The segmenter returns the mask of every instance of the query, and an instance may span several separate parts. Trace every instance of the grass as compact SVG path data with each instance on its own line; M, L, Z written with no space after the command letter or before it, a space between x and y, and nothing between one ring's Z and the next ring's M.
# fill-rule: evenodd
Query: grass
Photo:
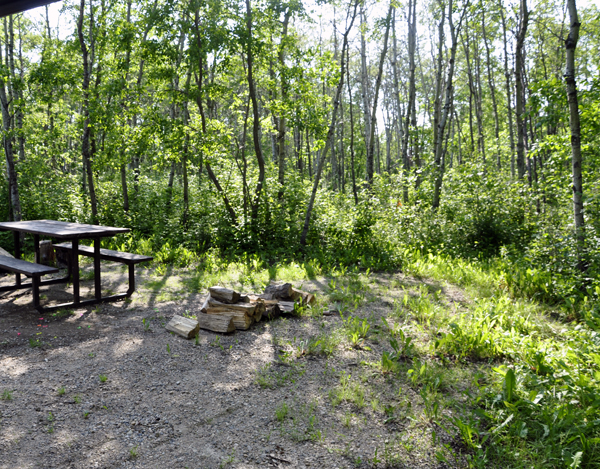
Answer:
M139 455L139 445L137 445L129 449L129 458L132 459L136 459Z
M60 386L62 387L58 388L57 393L59 396L63 396L66 392L66 388L64 386Z
M6 389L2 392L1 399L7 401L14 399L13 398L13 392L7 389Z

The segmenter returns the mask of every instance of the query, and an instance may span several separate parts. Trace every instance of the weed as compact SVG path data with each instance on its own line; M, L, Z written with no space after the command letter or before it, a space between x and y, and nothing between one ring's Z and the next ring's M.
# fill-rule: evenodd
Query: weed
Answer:
M166 347L167 352L170 356L171 352L170 346L167 342Z
M149 332L152 330L150 329L151 323L151 319L147 318L143 318L142 320L143 326L145 332Z
M209 345L213 347L219 347L223 352L224 350L224 348L222 344L221 343L221 337L218 335L216 335L214 339Z
M73 398L75 404L77 404L81 403L81 399L79 395L75 395Z
M99 379L101 383L105 383L107 380L108 379L106 375L100 374L99 377Z
M139 445L137 445L129 449L129 458L132 459L136 459L139 455Z
M223 469L231 464L235 461L235 450L232 450L232 451L228 457L222 460L219 466L220 469Z
M352 380L350 375L342 373L340 377L340 385L329 391L329 397L333 406L337 406L342 402L348 402L353 404L359 409L364 407L365 403L365 390L363 386L355 381Z
M289 412L289 407L285 402L278 406L275 412L277 421L282 422L288 416Z
M13 398L12 391L6 389L2 392L1 399L6 401L14 399Z
M41 347L43 344L41 340L41 339L30 338L29 340L29 344L31 348L34 348Z
M292 384L306 372L303 364L282 364L279 366L274 367L270 362L259 369L256 376L255 381L260 387L272 389L274 388L283 386L287 384ZM283 367L283 371L279 369Z
M83 414L83 418L86 419L88 419L90 414L90 411L85 411Z
M59 389L58 387L57 394L60 396L64 395L66 392L66 388L63 386L62 385Z
M94 358L95 357L95 353L93 352L91 352L87 355L91 358Z
M200 335L197 333L195 337L195 346L199 346L200 344Z
M51 413L53 412L49 412L47 417L47 421L51 423L55 420L55 418L53 414Z

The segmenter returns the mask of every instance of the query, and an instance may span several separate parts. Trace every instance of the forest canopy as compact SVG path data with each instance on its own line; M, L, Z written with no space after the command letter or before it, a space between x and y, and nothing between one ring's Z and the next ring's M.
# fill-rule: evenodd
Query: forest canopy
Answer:
M599 9L591 4L579 8L572 78L580 121L581 187L577 190L566 74L573 20L565 2L454 0L391 2L340 2L67 0L2 19L0 96L6 165L0 185L0 219L58 219L132 228L131 235L106 242L156 256L158 261L202 268L206 256L254 256L266 263L306 259L321 267L346 266L387 270L401 268L405 256L427 253L502 263L509 288L553 302L579 304L598 291L600 120ZM0 233L0 245L11 250L12 236Z

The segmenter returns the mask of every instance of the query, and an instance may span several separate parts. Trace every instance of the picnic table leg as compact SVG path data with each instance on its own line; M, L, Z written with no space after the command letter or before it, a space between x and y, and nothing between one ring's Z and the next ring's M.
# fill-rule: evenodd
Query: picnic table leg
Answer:
M127 297L131 296L135 290L135 268L134 264L129 264L129 284L127 292Z
M39 264L41 259L40 253L40 249L39 244L40 239L39 235L35 234L34 235L34 244L35 260L34 262Z
M21 258L20 245L20 232L16 231L13 232L14 246L15 258L19 259ZM16 276L16 286L20 286L21 284L21 275L17 273Z
M101 270L100 257L100 238L94 238L94 266L95 288L95 299L100 300L102 296L101 293L101 273L100 268Z
M78 249L78 239L72 239L71 261L73 286L74 305L78 305L80 302L80 296L79 273L79 265L78 256L79 258Z
M38 276L33 276L32 278L33 292L33 307L39 310L40 306L40 295L39 297L40 277Z

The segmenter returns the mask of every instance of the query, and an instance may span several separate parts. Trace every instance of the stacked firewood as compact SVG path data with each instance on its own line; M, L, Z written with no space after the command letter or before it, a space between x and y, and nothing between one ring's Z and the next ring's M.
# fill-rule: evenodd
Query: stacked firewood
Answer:
M187 338L195 337L199 328L222 333L229 333L237 329L246 331L255 322L274 319L283 314L293 313L297 305L311 305L315 300L314 295L294 288L289 282L284 284L272 284L267 286L263 294L242 294L231 289L218 286L210 287L209 294L195 320L175 315L165 328Z

